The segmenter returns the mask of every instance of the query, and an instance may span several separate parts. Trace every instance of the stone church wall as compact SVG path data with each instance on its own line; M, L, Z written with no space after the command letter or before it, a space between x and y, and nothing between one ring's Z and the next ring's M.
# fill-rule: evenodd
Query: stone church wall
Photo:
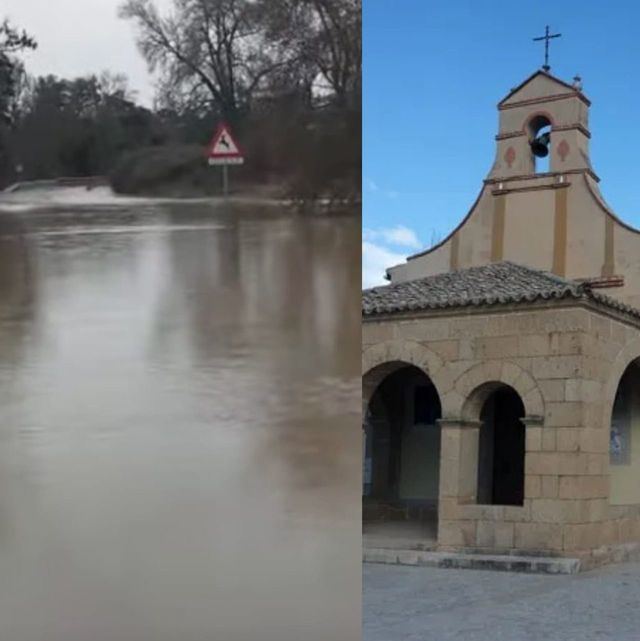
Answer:
M640 438L634 438L627 478L620 484L610 465L610 431L612 410L618 384L628 364L640 357L640 331L631 321L609 317L589 306L548 304L527 308L505 307L459 314L441 312L421 317L373 321L363 323L363 399L366 404L375 388L376 372L394 362L410 363L424 369L434 384L442 402L438 545L440 549L578 556L588 565L630 553L640 541L640 498L635 492L619 495L634 502L621 505L612 493L611 475L616 480L613 487L640 486ZM511 387L518 393L525 407L526 440L524 501L522 506L480 505L476 503L479 420L484 397L482 390L496 382ZM637 425L635 409L631 420Z

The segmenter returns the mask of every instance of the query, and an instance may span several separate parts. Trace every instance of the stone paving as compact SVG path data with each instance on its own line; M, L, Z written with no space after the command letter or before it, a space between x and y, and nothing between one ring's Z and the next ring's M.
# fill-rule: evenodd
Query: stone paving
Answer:
M610 566L591 572L567 576L531 575L470 570L456 570L364 564L364 610L363 641L637 641L640 637L640 563Z
M408 521L383 521L381 522L371 522L363 524L363 547L384 548L393 548L419 550L435 549L437 542L437 521L423 523Z

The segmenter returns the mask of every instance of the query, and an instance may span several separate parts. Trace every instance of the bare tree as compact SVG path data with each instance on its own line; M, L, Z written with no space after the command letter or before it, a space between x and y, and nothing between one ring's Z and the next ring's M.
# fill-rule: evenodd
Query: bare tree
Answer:
M20 31L12 26L7 19L0 23L0 119L6 123L11 122L18 94L24 79L24 69L22 64L15 54L28 49L35 49L37 45L36 41L24 31Z
M321 26L315 38L315 45L312 49L313 58L321 73L336 97L338 104L345 106L355 106L355 101L360 101L361 55L361 0L307 0L313 9Z
M24 31L20 31L11 25L7 19L0 23L0 183L3 184L14 175L15 165L9 149L10 145L9 136L19 114L19 107L25 88L26 75L23 64L17 55L24 50L33 49L37 47L36 41Z
M120 15L135 22L138 28L138 45L152 70L159 69L165 73L164 81L197 100L206 94L224 116L234 119L247 107L253 94L270 73L285 64L276 53L276 47L266 41L260 23L260 12L256 3L249 0L174 0L173 12L163 16L151 0L126 0L120 10Z
M334 102L343 107L359 107L361 67L361 0L261 0L265 22L268 26L268 37L274 42L278 42L281 48L294 51L289 71L304 82L311 78L316 96L327 96Z
M14 54L27 49L35 49L37 46L36 40L29 36L25 30L20 31L10 25L6 18L0 25L0 55L4 56Z

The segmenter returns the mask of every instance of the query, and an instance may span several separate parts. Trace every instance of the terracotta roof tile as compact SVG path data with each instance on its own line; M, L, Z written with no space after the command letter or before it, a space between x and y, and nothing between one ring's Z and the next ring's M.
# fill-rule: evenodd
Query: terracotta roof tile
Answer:
M364 290L362 300L362 312L364 316L399 312L462 307L513 304L555 299L574 299L587 298L624 313L640 318L640 311L606 296L592 292L587 282L582 283L562 278L550 273L509 262L502 262L483 266L454 271L405 282Z

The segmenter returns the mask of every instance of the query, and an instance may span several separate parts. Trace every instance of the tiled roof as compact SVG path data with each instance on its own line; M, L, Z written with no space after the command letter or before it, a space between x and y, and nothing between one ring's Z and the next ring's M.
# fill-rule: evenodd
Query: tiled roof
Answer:
M509 262L502 262L484 266L465 269L436 275L410 281L364 290L362 301L362 312L364 316L400 312L473 306L513 304L555 299L589 299L640 319L640 311L601 294L593 292L588 283L568 280L549 273Z

